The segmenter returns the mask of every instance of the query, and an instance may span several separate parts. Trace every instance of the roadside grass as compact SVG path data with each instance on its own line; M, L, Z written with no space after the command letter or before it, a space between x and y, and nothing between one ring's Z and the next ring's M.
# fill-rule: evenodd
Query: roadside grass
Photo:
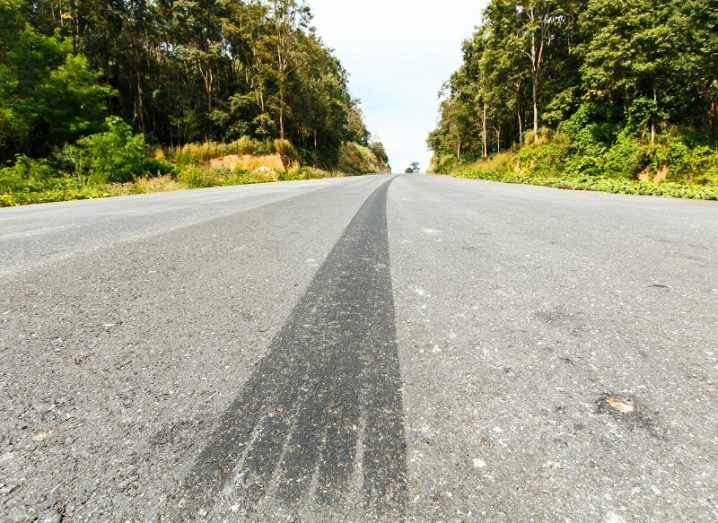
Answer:
M286 170L282 157L278 154L256 156L250 155L237 155L233 154L211 159L205 166L214 169L223 168L227 168L233 171L238 170L252 172L266 168L279 172ZM290 170L299 168L298 164L290 163L288 169Z
M280 154L286 154L291 157L296 154L293 147L288 141L276 140L263 142L244 136L235 141L227 143L211 141L200 143L189 143L179 147L157 148L153 152L157 159L166 160L176 165L189 165L206 163L214 159L230 155L249 156L260 156Z
M595 191L619 194L660 196L690 199L718 200L718 185L693 184L674 181L655 181L621 178L596 175L568 175L564 173L558 173L554 175L546 174L546 170L542 170L540 175L530 166L524 167L520 165L515 152L504 152L482 161L450 167L439 173L459 178L488 180L514 184L524 184L574 190Z
M108 197L224 186L255 184L282 181L306 180L343 177L343 173L326 171L307 167L296 168L286 172L264 167L251 171L245 169L211 168L202 166L190 165L180 170L177 175L166 175L151 177L142 177L133 182L94 185L88 183L84 184L70 176L54 178L40 186L29 187L25 190L18 190L8 193L0 194L0 207Z
M112 121L108 131L100 134L98 139L81 143L82 147L68 146L50 159L35 159L19 156L14 166L0 167L0 207L61 201L223 186L265 183L281 181L322 179L377 172L380 166L373 152L368 148L352 143L346 143L341 146L337 172L301 165L303 159L288 140L273 140L262 142L245 137L231 143L206 142L166 148L146 146L142 135L134 135L128 126Z

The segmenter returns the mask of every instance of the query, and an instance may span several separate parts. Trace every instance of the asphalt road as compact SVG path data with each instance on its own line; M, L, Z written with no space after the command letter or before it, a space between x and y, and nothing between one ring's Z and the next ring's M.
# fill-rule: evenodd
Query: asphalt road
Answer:
M576 192L425 176L367 177L205 190L0 209L0 521L505 521L718 521L718 207L716 203Z

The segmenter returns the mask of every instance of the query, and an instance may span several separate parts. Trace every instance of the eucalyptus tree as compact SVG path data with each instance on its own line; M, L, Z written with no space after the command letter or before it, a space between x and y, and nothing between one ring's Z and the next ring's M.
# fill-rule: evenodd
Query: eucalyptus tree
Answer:
M278 116L280 139L286 139L285 125L287 88L289 75L301 66L303 57L301 53L296 52L297 40L302 31L307 29L311 20L311 13L309 8L303 0L271 0L271 15L273 23L273 44L275 49L277 61L276 65L278 86Z
M654 145L662 133L673 132L705 141L715 140L718 133L718 5L712 0L688 0L670 3L659 0L637 0L628 4L609 0L491 0L485 9L482 23L471 38L464 43L464 61L448 82L441 104L438 126L429 137L430 147L440 156L451 154L456 158L471 159L497 152L512 144L522 145L527 120L536 139L541 126L554 131L565 122L581 114L573 123L590 127L595 140L610 141L625 133Z
M687 18L675 5L657 0L639 0L623 5L610 0L592 0L583 16L583 26L585 31L592 35L583 48L584 61L581 69L586 96L597 103L606 103L616 111L615 117L619 119L626 117L647 127L650 134L650 141L654 144L659 126L670 118L672 110L681 110L680 103L681 92L686 88L686 80L691 80L690 61L686 54L690 49L687 37L691 30Z

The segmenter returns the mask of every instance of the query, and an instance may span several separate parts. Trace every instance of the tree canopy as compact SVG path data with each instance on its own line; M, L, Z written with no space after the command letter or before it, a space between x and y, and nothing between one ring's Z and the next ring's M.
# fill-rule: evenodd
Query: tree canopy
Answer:
M355 141L366 147L371 142L356 102L348 92L346 70L313 30L311 12L303 0L118 0L0 0L0 143L0 161L11 161L17 153L41 157L69 142L103 129L106 115L118 115L153 142L174 145L207 140L230 141L245 136L261 140L289 139L308 164L334 165L343 141Z
M437 156L471 161L537 139L543 130L571 129L573 133L588 129L599 142L613 143L623 132L652 144L661 136L670 132L694 136L698 140L715 142L718 132L718 5L710 0L687 0L680 2L641 0L623 3L612 0L491 0L484 13L483 21L473 36L463 44L464 62L444 87L439 124L427 140Z

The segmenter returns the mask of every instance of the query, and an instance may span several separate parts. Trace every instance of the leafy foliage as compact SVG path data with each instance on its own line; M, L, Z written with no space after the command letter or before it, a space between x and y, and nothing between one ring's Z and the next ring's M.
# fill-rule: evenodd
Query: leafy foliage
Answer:
M134 129L151 137L150 141L177 146L200 141L234 142L244 136L264 142L277 139L290 141L305 163L336 166L341 144L350 140L367 147L369 136L357 103L348 93L346 71L311 28L312 15L304 0L209 0L205 2L137 2L111 4L90 0L40 0L29 4L20 0L0 0L0 19L4 20L0 35L0 162L11 161L18 152L37 158L100 129L108 112L129 121Z
M98 196L126 191L203 186L319 176L340 165L350 173L380 170L389 162L382 144L371 140L357 102L349 95L346 71L311 28L312 14L304 0L228 0L106 3L95 0L39 0L35 2L0 0L0 137L0 191L3 204ZM224 171L209 166L214 159L234 155L254 157L240 162L253 168ZM270 173L260 172L253 166L271 160ZM315 167L297 174L301 164ZM161 178L154 185L148 181L151 176Z
M435 153L434 168L444 172L506 150L521 148L516 156L517 167L536 177L575 177L592 176L612 179L716 185L715 164L718 154L718 5L707 0L689 0L682 2L639 0L627 4L608 0L491 0L485 11L482 25L464 45L464 63L444 88L439 125L427 140Z
M28 23L21 12L22 3L15 0L0 0L0 19L4 20L0 38L0 163L10 161L17 153L33 156L45 154L53 148L99 128L104 118L107 100L113 93L112 89L99 83L100 74L91 70L86 57L73 53L72 41L55 33L43 35Z
M91 135L79 140L76 145L69 145L64 148L62 154L62 159L70 165L74 174L80 178L95 183L105 183L110 182L123 183L131 181L148 170L150 160L144 135L140 134L134 135L130 126L118 117L108 117L107 122L107 131Z
M342 172L355 175L382 172L389 168L379 160L371 148L359 144L355 142L344 142L341 146L339 154L338 169Z

